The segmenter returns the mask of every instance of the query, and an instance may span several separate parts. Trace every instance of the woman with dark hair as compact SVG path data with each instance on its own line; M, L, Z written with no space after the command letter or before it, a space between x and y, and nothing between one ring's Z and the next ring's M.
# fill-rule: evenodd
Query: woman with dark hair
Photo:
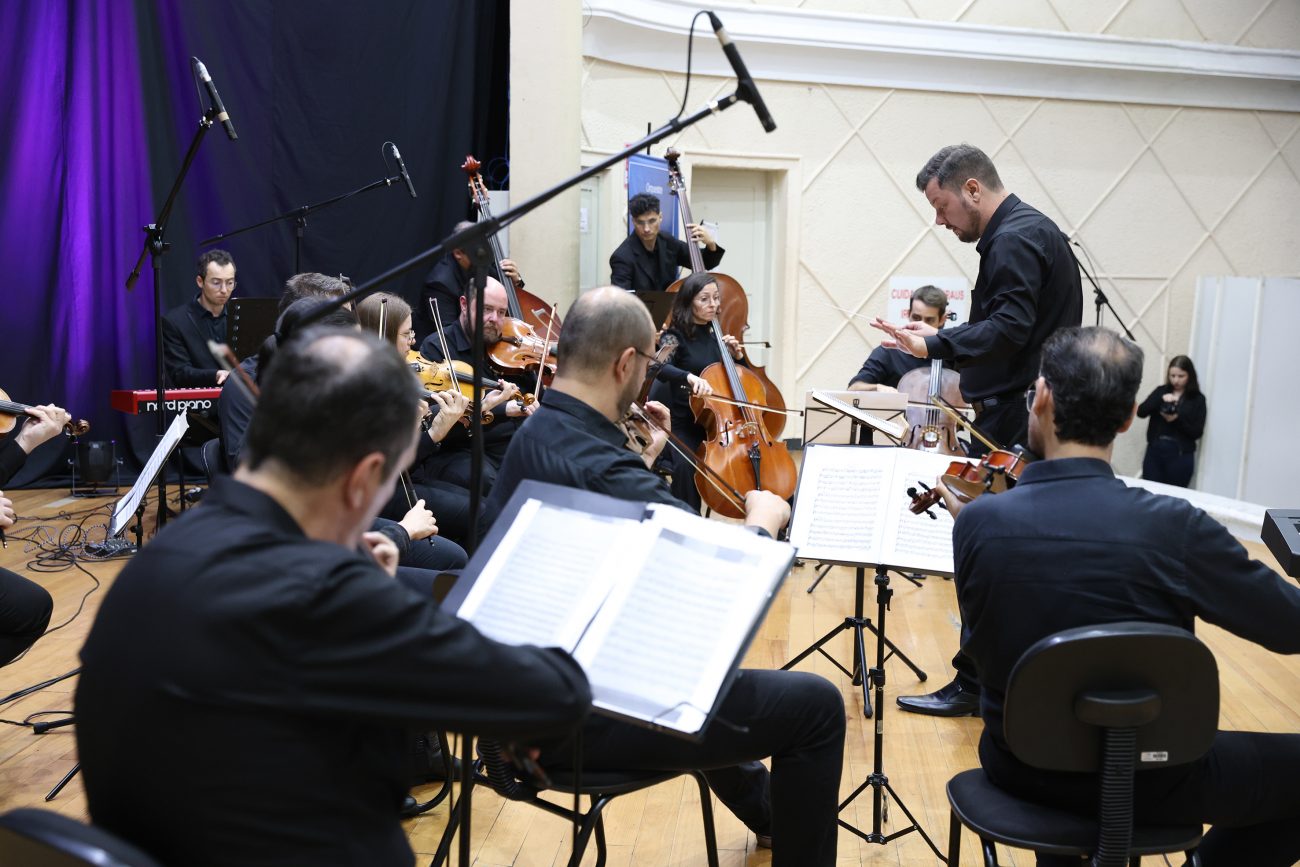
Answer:
M1203 433L1206 416L1206 400L1200 390L1194 365L1188 356L1180 355L1173 358L1168 368L1166 383L1156 388L1137 408L1138 418L1150 418L1147 434L1148 445L1143 464L1143 479L1187 488L1193 474L1196 443Z
M705 431L695 420L689 401L691 395L709 395L713 389L698 375L707 367L722 360L710 326L718 316L721 304L721 291L714 277L707 272L697 272L686 278L674 299L668 328L664 331L659 343L660 357L664 362L657 375L658 382L667 384L670 390L663 401L670 409L672 432L693 450L705 440ZM701 499L695 485L695 471L675 450L669 459L672 472L672 494L699 509ZM734 335L723 335L723 341L737 363L746 364L739 340Z

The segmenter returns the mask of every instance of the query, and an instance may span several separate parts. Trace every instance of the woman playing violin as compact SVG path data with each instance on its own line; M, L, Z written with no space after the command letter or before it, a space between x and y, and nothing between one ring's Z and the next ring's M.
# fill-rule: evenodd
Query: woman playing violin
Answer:
M708 325L720 314L721 292L709 272L698 272L685 279L674 299L669 325L662 335L659 345L664 362L658 373L659 383L668 383L671 389L664 401L669 406L673 433L694 450L705 440L706 432L696 421L689 402L690 395L710 395L713 389L698 374L710 365L721 361L719 350ZM694 471L681 456L674 453L671 459L673 478L672 493L698 509L701 501L694 480ZM723 335L723 341L737 363L746 364L739 341L732 335Z

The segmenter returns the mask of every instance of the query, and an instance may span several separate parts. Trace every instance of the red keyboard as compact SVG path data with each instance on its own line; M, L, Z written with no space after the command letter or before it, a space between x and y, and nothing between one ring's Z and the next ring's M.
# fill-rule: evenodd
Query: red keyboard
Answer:
M189 409L212 409L221 393L220 387L165 389L164 398L166 410L170 412L178 412ZM136 390L112 390L110 398L110 406L115 410L133 415L157 410L157 393L155 389L138 389Z

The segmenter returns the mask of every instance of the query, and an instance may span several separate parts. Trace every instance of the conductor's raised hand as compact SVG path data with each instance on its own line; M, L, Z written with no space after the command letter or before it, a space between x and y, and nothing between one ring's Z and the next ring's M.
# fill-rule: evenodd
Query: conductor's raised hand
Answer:
M922 322L910 322L903 325L896 325L878 317L870 322L871 326L886 333L887 339L881 340L881 345L890 348L898 349L918 358L928 358L928 352L924 339L937 333L937 329Z

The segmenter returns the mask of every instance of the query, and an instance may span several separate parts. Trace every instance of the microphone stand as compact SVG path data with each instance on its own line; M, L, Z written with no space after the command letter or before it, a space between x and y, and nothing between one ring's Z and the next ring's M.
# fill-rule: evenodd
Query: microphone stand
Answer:
M293 219L296 225L295 240L294 274L301 273L301 250L307 218L312 213L371 190L396 184L402 180L401 174L391 177L386 177L356 189L313 204L302 206L250 225L226 232L200 241L200 246L206 246L260 227L285 220Z
M1125 324L1094 277L1083 265L1073 251L1074 241L1067 241L1071 249L1071 254L1079 269L1089 281L1094 290L1095 318L1095 325L1100 327L1103 307L1109 308L1117 323L1129 340L1136 342L1136 338Z
M146 237L141 253L125 284L128 291L133 289L139 278L145 256L150 256L153 276L154 302L157 441L161 442L167 429L166 406L164 398L165 376L162 324L163 318L161 302L161 258L172 246L164 240L165 228L180 189L196 155L203 138L219 114L214 106L208 109L201 118L174 182L155 221L143 227ZM167 515L166 500L166 472L160 471L157 476L158 518L157 529L165 525Z

